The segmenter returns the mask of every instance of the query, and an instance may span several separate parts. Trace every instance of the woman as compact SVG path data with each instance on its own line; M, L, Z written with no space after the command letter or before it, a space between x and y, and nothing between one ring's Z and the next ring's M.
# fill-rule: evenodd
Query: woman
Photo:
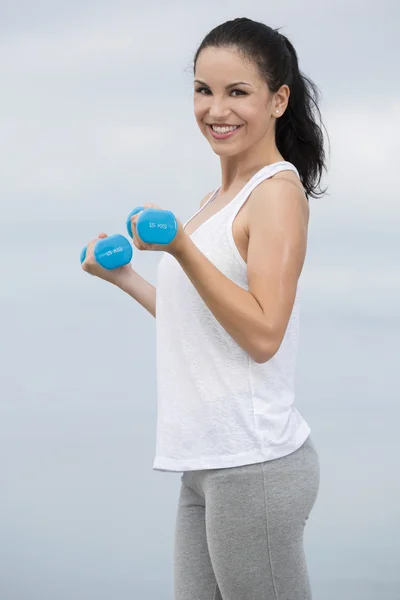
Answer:
M194 58L194 111L198 126L221 162L221 185L202 200L199 211L183 226L179 223L177 236L168 246L146 245L136 235L136 216L131 219L135 246L142 250L165 250L158 269L157 290L128 266L109 272L94 262L92 240L83 269L121 287L157 318L157 349L158 409L155 470L183 472L176 526L174 577L175 600L308 600L311 596L303 545L303 529L318 494L319 464L308 425L294 406L294 379L299 320L298 282L305 258L309 211L308 198L321 195L319 184L325 164L322 131L315 118L319 115L315 85L300 73L295 50L285 36L261 23L242 18L219 25L205 37Z

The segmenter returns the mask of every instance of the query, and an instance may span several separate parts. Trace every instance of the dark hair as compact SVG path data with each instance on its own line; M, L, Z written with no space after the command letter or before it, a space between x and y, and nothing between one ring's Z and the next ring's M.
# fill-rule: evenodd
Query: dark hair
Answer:
M257 67L272 93L277 92L282 85L286 84L291 89L287 108L282 117L277 119L275 132L277 148L284 158L295 166L299 172L301 181L307 195L315 198L324 194L326 190L320 190L320 183L323 170L326 169L321 116L318 106L319 94L317 86L299 70L297 54L293 46L287 38L278 31L262 23L245 18L237 18L217 26L206 35L195 54L193 71L195 71L197 60L202 50L209 47L234 47L246 60L250 59Z

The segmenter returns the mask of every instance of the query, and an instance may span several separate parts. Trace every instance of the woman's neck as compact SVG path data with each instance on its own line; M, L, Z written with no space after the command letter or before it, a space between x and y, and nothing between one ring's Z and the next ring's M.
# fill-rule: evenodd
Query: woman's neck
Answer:
M233 187L240 183L245 183L256 173L262 168L268 165L285 160L284 159L274 143L272 147L261 152L256 150L233 156L220 156L221 172L221 184L220 193L225 193Z

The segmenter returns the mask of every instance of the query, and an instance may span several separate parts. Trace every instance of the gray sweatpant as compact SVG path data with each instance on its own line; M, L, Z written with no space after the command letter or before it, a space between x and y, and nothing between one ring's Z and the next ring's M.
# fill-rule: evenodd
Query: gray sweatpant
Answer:
M311 600L311 593L303 545L304 526L317 497L319 485L319 459L310 436L300 449L287 456L266 462L230 468L192 471L183 473L177 515L174 560L174 576L175 600Z

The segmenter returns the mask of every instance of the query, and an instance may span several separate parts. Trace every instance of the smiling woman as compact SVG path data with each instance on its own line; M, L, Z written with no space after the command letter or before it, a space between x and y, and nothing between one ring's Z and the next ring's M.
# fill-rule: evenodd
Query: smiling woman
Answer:
M177 516L174 561L175 600L310 600L311 594L303 546L304 527L316 499L319 485L319 463L308 425L295 406L295 372L299 333L300 303L298 285L306 254L310 197L321 196L320 182L325 163L316 85L300 73L296 52L286 37L266 25L243 18L227 22L213 29L203 40L194 58L194 114L199 128L221 163L221 183L202 199L199 210L183 225L177 220L176 236L164 246L144 242L137 236L137 214L130 219L134 243L139 250L165 250L159 265L156 290L127 265L108 273L93 260L94 240L88 247L84 269L121 287L156 317L158 409L155 470L183 473Z
M194 62L195 78L195 117L204 134L206 124L212 132L213 126L243 125L255 131L258 139L268 133L268 127L272 126L277 148L283 156L297 167L306 193L314 197L322 194L318 187L325 164L325 157L320 115L318 104L318 89L312 81L300 72L296 51L288 39L277 31L247 19L237 19L230 22L230 28L217 27L206 36L197 51ZM225 109L231 116L229 123L221 122ZM234 79L238 74L242 74L244 78ZM248 137L248 145L255 141Z

